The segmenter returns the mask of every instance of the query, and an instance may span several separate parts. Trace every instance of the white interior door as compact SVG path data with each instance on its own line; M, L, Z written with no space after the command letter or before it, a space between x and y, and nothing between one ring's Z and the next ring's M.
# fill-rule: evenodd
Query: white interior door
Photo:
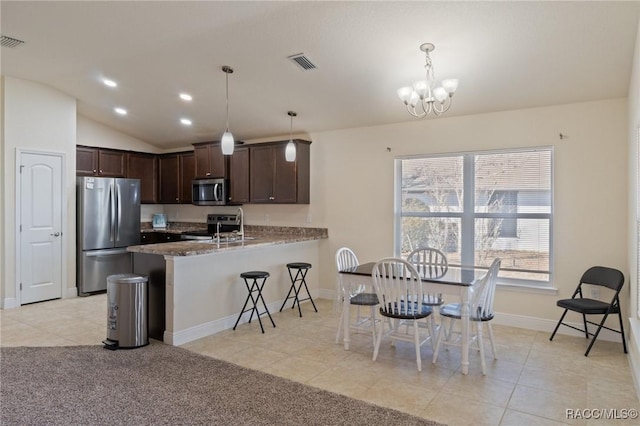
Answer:
M63 212L62 155L41 153L22 152L19 156L19 210L20 254L19 258L20 282L20 305L62 297L62 264L63 260L62 229Z

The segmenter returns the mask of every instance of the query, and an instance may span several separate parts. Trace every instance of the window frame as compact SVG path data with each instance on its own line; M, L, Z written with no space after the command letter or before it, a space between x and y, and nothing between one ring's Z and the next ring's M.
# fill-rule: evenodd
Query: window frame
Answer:
M456 218L460 220L461 233L470 233L475 234L475 220L480 219L537 219L548 220L549 226L549 263L548 280L533 280L521 278L515 278L499 277L498 284L515 287L531 288L547 290L553 290L554 264L554 196L555 178L554 174L555 154L553 146L541 146L537 147L513 148L504 149L428 154L395 157L394 163L395 170L394 195L394 256L401 256L402 238L402 218L410 217ZM550 155L550 186L549 213L521 213L475 212L475 170L474 159L478 155L507 154L547 151ZM444 157L462 157L463 163L463 199L462 212L415 212L408 214L402 211L402 160L440 158ZM474 238L461 238L461 263L465 265L474 264L475 244Z

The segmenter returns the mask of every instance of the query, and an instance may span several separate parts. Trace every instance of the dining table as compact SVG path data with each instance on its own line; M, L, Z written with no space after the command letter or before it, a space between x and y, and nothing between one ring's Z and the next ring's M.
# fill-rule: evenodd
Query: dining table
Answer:
M463 374L468 374L469 360L469 334L470 326L469 315L470 309L469 305L472 286L475 280L483 276L488 271L482 268L449 266L448 270L442 275L437 277L425 276L421 277L423 287L425 292L456 296L461 304L462 351L461 368ZM349 313L350 301L349 288L364 286L366 292L374 292L372 273L376 262L369 262L339 271L338 278L345 294L343 298L343 341L345 350L349 350L350 336L350 317Z

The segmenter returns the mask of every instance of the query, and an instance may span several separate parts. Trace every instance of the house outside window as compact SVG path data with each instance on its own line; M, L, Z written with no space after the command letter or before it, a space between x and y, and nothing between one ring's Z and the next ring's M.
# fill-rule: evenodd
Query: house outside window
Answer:
M396 255L404 257L413 249L425 246L437 248L445 252L450 265L488 267L496 256L502 259L500 282L519 285L550 286L552 270L552 166L553 148L537 148L535 149L448 154L401 158L396 160L396 184L395 247Z

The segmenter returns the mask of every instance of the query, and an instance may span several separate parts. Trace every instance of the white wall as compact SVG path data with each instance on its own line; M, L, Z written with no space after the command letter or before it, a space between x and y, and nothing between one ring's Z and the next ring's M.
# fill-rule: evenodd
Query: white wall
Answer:
M631 77L628 95L628 230L628 262L629 268L630 306L629 314L631 327L628 331L630 360L637 392L640 396L640 321L638 317L638 294L640 290L638 286L638 251L636 211L640 189L638 185L638 139L640 131L640 24L636 40Z
M629 277L627 254L627 110L626 98L603 101L460 117L442 118L391 125L317 133L312 135L312 204L308 210L314 219L312 225L329 227L328 251L322 257L322 287L332 288L335 273L333 254L340 246L351 246L361 261L369 261L393 254L393 230L394 158L398 156L540 146L555 146L554 239L555 271L553 284L559 289L558 294L524 293L511 290L499 290L496 299L496 312L528 316L556 321L560 313L554 302L559 298L570 297L582 273L590 266L600 264L620 269ZM629 299L627 286L622 297L626 313ZM569 138L559 140L560 131Z
M66 287L63 291L63 297L75 295L76 246L75 203L76 198L75 183L76 145L99 146L147 152L161 152L158 148L143 141L129 136L82 116L76 116L76 99L41 84L10 77L2 77L2 89L0 93L2 101L2 124L0 158L2 169L0 184L2 188L2 210L0 214L0 273L1 280L0 295L3 304L11 305L16 296L15 291L15 219L15 162L17 149L32 149L65 154L66 169L64 173L65 187L65 202L68 215L66 219L66 254L67 258ZM151 213L163 206L144 206L143 217L151 218Z
M77 136L76 145L82 145L100 147L107 147L116 149L154 153L163 152L155 146L117 131L109 127L85 117L81 115L77 115Z
M3 302L16 297L15 290L16 273L15 268L15 235L16 231L15 220L16 183L15 174L16 149L20 148L56 152L64 154L67 168L64 172L65 197L64 201L68 214L65 222L66 232L67 279L71 283L75 283L75 154L76 132L76 103L74 98L37 83L3 76L3 110L2 179L1 183L3 194L2 248L0 252L3 262L1 289Z

